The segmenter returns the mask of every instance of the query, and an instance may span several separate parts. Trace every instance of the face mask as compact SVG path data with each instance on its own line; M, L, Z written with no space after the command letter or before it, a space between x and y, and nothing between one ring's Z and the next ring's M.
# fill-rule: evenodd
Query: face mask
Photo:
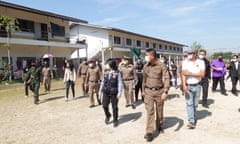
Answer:
M192 55L188 55L188 60L191 60L192 59Z
M205 57L201 55L200 56L199 54L199 58L202 59Z
M218 58L219 61L222 61L222 58Z
M105 68L108 69L110 69L110 67L108 63Z
M160 62L163 63L164 63L164 60L161 59Z
M238 60L236 59L232 59L233 62L236 62Z
M150 62L150 60L149 56L145 56L145 58L146 62Z
M93 66L92 62L90 65L89 63L89 67L93 67Z

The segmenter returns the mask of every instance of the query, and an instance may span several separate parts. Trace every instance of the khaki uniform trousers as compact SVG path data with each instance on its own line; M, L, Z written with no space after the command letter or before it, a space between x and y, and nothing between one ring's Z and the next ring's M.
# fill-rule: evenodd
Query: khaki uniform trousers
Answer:
M86 79L86 75L83 75L81 76L82 80L82 90L84 94L85 95L88 91L88 86L85 85Z
M126 101L126 105L132 105L134 101L133 92L133 81L131 80L129 81L123 81L124 91L124 93Z
M51 87L51 78L49 77L45 77L43 78L43 82L45 90L46 91L50 91Z
M95 105L94 94L95 93L96 93L96 97L98 101L99 100L99 96L98 95L100 94L98 94L100 86L99 83L97 83L89 82L89 91L88 91L90 98L90 103L91 105Z
M146 129L147 133L153 133L154 131L154 126L155 122L156 124L155 128L160 128L162 126L163 120L163 110L164 102L165 101L161 100L161 96L163 92L163 89L161 90L154 91L147 88L145 88L145 95L144 100L145 106L147 113L147 124ZM156 121L155 118L155 113L156 115Z

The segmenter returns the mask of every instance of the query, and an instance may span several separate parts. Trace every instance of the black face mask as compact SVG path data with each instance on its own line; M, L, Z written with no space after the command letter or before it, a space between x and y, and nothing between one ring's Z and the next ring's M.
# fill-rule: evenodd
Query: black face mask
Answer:
M218 58L219 61L222 61L222 58Z

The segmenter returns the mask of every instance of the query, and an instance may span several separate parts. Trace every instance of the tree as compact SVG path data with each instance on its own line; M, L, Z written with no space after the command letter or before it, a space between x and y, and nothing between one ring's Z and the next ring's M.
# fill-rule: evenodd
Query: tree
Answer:
M20 30L18 26L18 24L19 24L17 20L13 18L7 16L1 15L0 18L0 27L3 27L7 35L7 41L4 45L6 48L7 46L8 60L8 70L10 74L9 79L11 81L12 70L11 67L11 62L10 47L10 42L9 40L11 36L11 32L13 28L14 29L18 31Z
M197 52L197 53L202 49L204 49L202 45L199 43L195 41L190 47L192 49L196 50Z

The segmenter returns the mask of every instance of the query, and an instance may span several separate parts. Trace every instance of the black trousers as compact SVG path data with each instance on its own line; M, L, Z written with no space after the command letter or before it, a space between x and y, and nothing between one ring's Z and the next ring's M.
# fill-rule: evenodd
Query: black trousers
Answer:
M239 79L238 77L233 77L232 75L231 79L232 83L232 93L237 93L237 83Z
M103 103L102 101L104 112L106 117L110 117L111 115L109 111L109 105L111 101L113 113L113 120L116 121L118 120L118 101L117 94L113 95L108 94L104 93L103 94Z
M135 101L137 101L138 100L139 90L142 92L142 78L138 79L138 81L135 87Z
M220 77L215 77L211 78L213 79L212 91L216 91L216 89L219 81L220 83L221 94L222 93L226 93L225 84L224 80L224 76Z
M24 86L25 88L25 96L29 96L28 95L29 83L28 85L26 81Z
M66 83L66 96L68 99L69 91L70 86L71 87L73 98L75 97L75 85L73 81L68 80Z
M204 78L201 80L202 92L202 97L203 103L206 103L207 102L208 94L209 83L208 78Z

